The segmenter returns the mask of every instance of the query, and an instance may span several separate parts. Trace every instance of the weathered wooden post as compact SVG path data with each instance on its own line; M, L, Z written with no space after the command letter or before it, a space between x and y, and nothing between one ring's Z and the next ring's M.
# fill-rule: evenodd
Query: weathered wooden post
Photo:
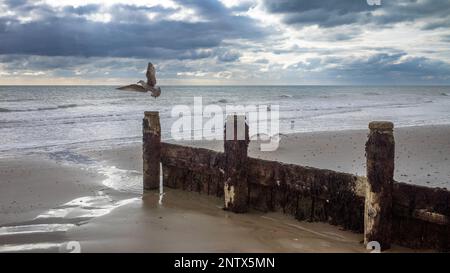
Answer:
M151 190L159 188L160 178L160 163L161 141L161 130L160 125L159 112L147 111L144 113L143 126L143 186L144 190Z
M248 211L248 200L247 163L248 161L247 150L249 142L249 128L245 121L245 115L232 115L227 117L225 128L224 148L225 156L225 180L224 187L225 209L238 213L242 213Z
M394 173L395 145L393 133L393 122L375 121L369 124L370 131L366 145L367 169L367 182L365 200L364 233L364 241L366 245L372 241L377 241L380 245L382 251L390 248L391 240L392 214L393 177Z

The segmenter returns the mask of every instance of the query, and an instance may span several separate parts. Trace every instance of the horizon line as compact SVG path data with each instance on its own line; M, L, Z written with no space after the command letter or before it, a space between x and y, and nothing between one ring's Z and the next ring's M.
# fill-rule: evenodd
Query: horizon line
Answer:
M256 86L279 87L282 86L369 86L367 87L374 86L372 87L381 86L437 86L450 87L450 84L169 84L165 85L158 85L161 87L191 86L208 87L208 86L212 87L229 86L241 87L249 86L247 87ZM117 84L0 84L0 87L15 86L112 86L110 87L118 86L122 86Z

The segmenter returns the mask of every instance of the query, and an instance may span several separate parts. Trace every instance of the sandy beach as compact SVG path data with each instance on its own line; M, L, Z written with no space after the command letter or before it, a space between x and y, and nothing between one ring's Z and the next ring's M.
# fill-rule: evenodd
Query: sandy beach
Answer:
M366 252L361 242L362 235L342 230L338 227L320 223L300 222L279 213L262 214L255 211L242 215L223 211L221 200L199 194L166 189L161 201L158 191L141 195L141 143L104 150L94 149L70 151L64 156L31 155L22 157L0 159L0 251L66 252L66 242L75 241L80 243L82 252L193 252L197 251L222 252ZM279 149L274 152L260 152L256 142L250 145L249 156L364 175L365 171L364 143L368 132L364 130L351 131L325 132L283 135ZM402 127L395 130L396 146L396 180L434 187L448 187L450 179L449 161L447 157L450 153L449 126ZM196 142L187 144L222 151L222 142ZM391 251L411 251L396 246Z
M71 166L53 161L44 157L33 156L24 158L0 160L1 193L0 212L0 225L28 220L42 213L58 206L78 196L84 196L89 195L101 188L102 175L95 172L84 170L77 166Z

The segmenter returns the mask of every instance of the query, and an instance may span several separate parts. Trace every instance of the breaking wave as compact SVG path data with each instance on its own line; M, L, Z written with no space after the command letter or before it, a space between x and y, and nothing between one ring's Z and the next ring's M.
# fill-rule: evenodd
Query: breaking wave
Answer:
M60 105L53 107L44 107L28 109L12 109L0 108L0 112L23 112L42 111L55 110L62 109L78 107L80 105L76 104L66 104L64 105Z

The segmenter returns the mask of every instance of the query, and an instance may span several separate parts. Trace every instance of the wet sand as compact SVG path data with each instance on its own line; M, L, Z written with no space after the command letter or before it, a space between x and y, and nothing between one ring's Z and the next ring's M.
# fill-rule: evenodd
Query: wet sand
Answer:
M93 171L83 170L76 166L72 166L59 163L42 156L31 156L27 157L14 159L0 159L0 226L5 224L28 220L42 213L80 196L87 196L105 187L101 183L103 176Z
M141 200L115 210L106 217L98 218L83 226L72 229L67 233L68 237L81 243L82 250L88 252L98 252L102 251L115 252L365 252L364 247L360 243L361 235L340 230L336 227L321 223L299 222L291 218L278 213L263 214L259 212L253 211L247 214L235 214L222 210L222 203L220 199L199 194L168 189L160 206L158 193L147 193Z
M161 205L157 191L141 196L141 168L142 164L141 145L137 144L108 150L90 151L70 151L88 159L89 164L60 161L38 157L29 157L10 159L0 159L0 251L66 252L67 241L79 241L83 252L191 252L202 251L221 252L225 251L238 252L364 252L361 234L355 234L327 224L300 222L279 213L262 214L256 211L241 216L221 210L221 199L175 190L167 190ZM250 156L354 173L363 175L365 171L364 145L367 131L344 131L336 132L297 134L283 136L280 147L277 151L268 153L259 151L257 143L253 142L250 148ZM450 126L432 126L428 127L404 128L395 130L397 146L396 180L431 186L448 187L450 179L450 170L447 158L450 154ZM221 150L223 144L219 142L197 142L192 145ZM410 251L395 246L394 251Z

